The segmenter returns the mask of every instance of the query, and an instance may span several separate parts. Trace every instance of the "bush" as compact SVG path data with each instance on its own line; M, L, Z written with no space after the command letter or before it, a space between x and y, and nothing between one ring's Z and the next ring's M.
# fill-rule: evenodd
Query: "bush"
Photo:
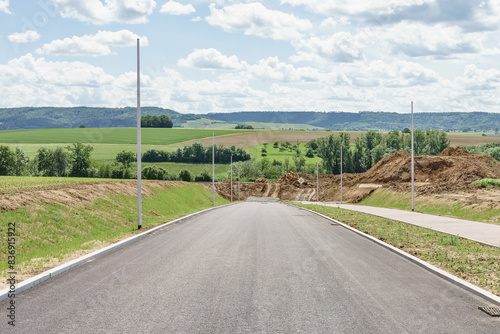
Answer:
M191 173L187 170L181 170L179 174L179 177L182 181L189 182L192 180Z
M195 181L198 182L207 182L212 181L212 176L207 171L203 171L200 175L196 176L195 177Z

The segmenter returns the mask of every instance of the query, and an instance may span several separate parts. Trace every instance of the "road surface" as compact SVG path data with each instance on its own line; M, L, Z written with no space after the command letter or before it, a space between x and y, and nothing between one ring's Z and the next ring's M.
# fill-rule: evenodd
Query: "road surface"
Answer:
M247 202L211 211L155 233L68 271L18 295L16 299L16 333L286 333L499 333L500 319L490 317L477 307L490 305L484 300L442 279L371 241L325 219L300 209L276 203L251 203ZM0 333L9 330L5 316L8 299L0 303L3 314Z

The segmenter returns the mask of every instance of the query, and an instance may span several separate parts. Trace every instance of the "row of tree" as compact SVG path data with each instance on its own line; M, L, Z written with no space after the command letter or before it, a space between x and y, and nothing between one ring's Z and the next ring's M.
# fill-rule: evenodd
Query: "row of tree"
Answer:
M169 152L153 149L147 151L143 154L142 161L145 162L171 162L194 163L212 163L212 145L206 146L199 142L196 142L189 146L185 146L183 149L179 148L173 152ZM227 147L215 145L214 159L216 163L226 164L230 163L231 159L235 162L248 160L252 157L241 147L236 148L235 146Z
M90 154L93 148L91 146L78 143L66 147L66 149L59 147L51 149L43 147L39 149L35 158L31 161L22 149L17 148L13 151L7 146L0 146L0 175L14 175L18 176L25 175L48 176L61 176L84 177L88 176L91 161Z
M384 135L374 131L369 131L355 139L353 148L350 145L350 135L347 133L332 134L327 137L320 138L308 144L311 149L315 148L318 155L323 161L323 166L326 172L336 174L340 173L340 156L341 146L343 149L343 171L350 173L360 173L366 171L383 158L392 154L397 151L404 151L411 152L411 134L406 133L395 130ZM428 131L415 130L414 135L414 149L416 155L436 155L449 146L450 142L445 132L436 130L426 130Z

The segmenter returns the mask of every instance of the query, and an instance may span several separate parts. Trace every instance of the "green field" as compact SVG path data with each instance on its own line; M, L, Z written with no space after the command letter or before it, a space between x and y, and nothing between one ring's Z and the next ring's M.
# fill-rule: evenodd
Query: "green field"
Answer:
M30 143L34 144L65 143L76 143L74 142L89 143L124 144L137 144L136 128L73 128L71 129L45 129L23 130L12 130L0 131L0 143ZM170 129L144 128L141 133L142 137L142 144L161 145L168 145L182 142L190 140L211 137L213 132L218 136L236 133L249 132L253 130L219 130L197 129L180 129L176 128Z
M274 148L273 143L269 143L266 147L267 152L265 157L263 156L261 151L264 146L263 144L247 148L246 149L248 153L257 160L262 160L263 158L268 158L271 162L275 160L283 162L287 158L289 157L290 163L294 163L292 157L297 153L293 150L291 151L287 149L283 150L285 151L280 152L279 148ZM306 159L306 165L316 164L316 162L321 162L321 157L320 159L316 154L313 158L309 158L305 156L307 149L305 144L299 144L298 146L301 151L301 155Z

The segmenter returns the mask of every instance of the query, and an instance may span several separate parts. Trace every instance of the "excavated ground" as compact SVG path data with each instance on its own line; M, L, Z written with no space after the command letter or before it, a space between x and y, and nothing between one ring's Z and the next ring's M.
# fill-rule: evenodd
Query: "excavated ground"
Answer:
M438 156L415 156L415 176L416 194L423 196L437 195L457 201L468 203L474 202L492 208L500 208L500 189L483 189L479 186L473 185L472 182L485 178L500 178L500 163L488 155L481 155L471 154L461 147L449 147ZM343 186L342 197L343 201L354 203L360 202L374 191L380 188L403 193L409 192L411 188L411 155L406 152L397 152L392 155L383 159L366 172L359 174L343 174ZM316 192L317 186L316 175L290 172L284 175L276 182L260 179L253 183L240 183L240 191L241 201L251 196L262 197L277 197L283 200L305 200L312 201L316 200ZM340 175L319 175L319 201L340 201ZM216 185L216 190L222 197L230 198L230 182L226 181ZM233 183L233 196L237 196L238 192L237 185ZM305 182L300 187L299 178L303 178Z

